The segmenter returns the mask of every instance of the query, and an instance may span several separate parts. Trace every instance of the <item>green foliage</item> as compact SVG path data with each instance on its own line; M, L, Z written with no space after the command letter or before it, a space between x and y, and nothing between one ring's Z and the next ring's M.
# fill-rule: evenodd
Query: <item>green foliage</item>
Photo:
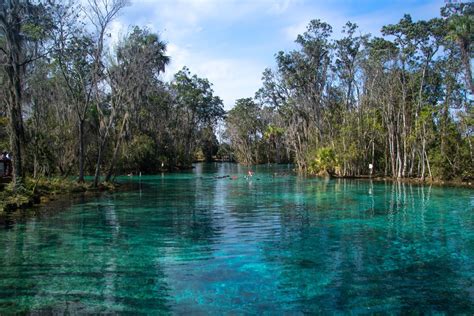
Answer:
M121 71L127 70L131 72L139 68L146 72L147 75L152 76L157 75L165 70L165 66L169 64L170 60L169 56L165 56L166 48L166 43L161 40L158 35L145 28L143 29L135 26L129 36L122 41L117 48L117 67L119 67ZM137 63L142 63L141 67L138 66ZM119 71L118 69L114 69L114 71ZM132 84L138 84L136 82Z
M56 195L88 191L93 189L91 183L78 183L72 179L58 178L46 178L42 177L37 179L30 178L26 178L24 184L20 190L14 188L14 184L10 182L3 191L0 191L0 214L6 210L12 210L18 208L28 207L39 201L41 196L50 198ZM113 187L108 187L108 189L113 189Z
M263 125L260 119L261 117L261 108L250 98L243 99L238 99L233 109L228 112L226 118L227 136L229 139L234 150L235 155L238 161L244 164L253 164L259 162L259 147L260 147L263 135L262 131Z
M199 161L203 161L212 162L213 158L217 153L219 148L219 143L215 134L211 127L207 127L202 129L199 136L201 140L199 147L199 152L203 155L195 159Z
M473 140L472 135L470 140L467 138L463 139L462 136L454 123L450 122L448 125L446 133L442 142L439 143L439 146L434 146L430 152L433 167L432 167L435 178L447 180L472 180L474 177L474 165L469 161L472 161L471 150L469 142ZM441 144L443 147L444 154L441 150Z
M342 37L334 40L332 26L320 20L312 20L305 31L296 37L296 48L276 53L276 68L264 70L262 86L254 98L240 98L229 112L225 113L222 100L214 93L211 81L194 74L186 67L176 73L171 82L164 82L161 75L171 60L164 41L149 29L136 26L112 48L101 35L108 34L109 29L97 30L84 24L75 7L41 0L34 2L7 2L8 6L18 5L16 13L24 13L20 23L11 23L0 32L16 31L18 42L8 46L6 36L0 36L0 47L19 49L18 56L29 59L18 73L21 99L17 104L15 132L22 142L23 162L26 174L43 175L75 175L82 160L86 172L107 170L109 175L120 172L155 172L163 169L188 168L194 160L233 159L245 164L294 162L299 171L356 176L368 174L368 163L375 163L377 173L395 177L433 177L445 179L471 178L473 173L473 118L469 89L472 85L471 66L474 4L447 5L442 12L443 18L414 21L410 15L403 16L398 23L383 26L381 38L362 33L354 23L348 22L343 28ZM7 106L0 104L0 150L12 150L7 132ZM224 118L226 131L222 135L224 143L219 144L215 131ZM9 67L2 67L0 81L5 85ZM6 93L14 90L4 89L0 93L0 100L8 100ZM39 181L35 190L42 188Z
M449 17L448 22L448 34L446 35L447 39L454 41L463 43L467 42L468 43L474 41L474 4L470 3L460 3L450 7L454 9Z
M155 158L155 144L154 140L150 137L146 135L136 135L132 140L127 147L127 156L134 171L144 171L153 170L153 167L158 167L157 162Z
M340 165L334 149L329 147L321 147L314 152L310 159L308 171L312 174L325 175L333 175L340 169Z
M7 128L8 120L6 117L0 117L0 151L2 152L9 149L9 141L8 132Z
M170 86L171 91L174 96L175 105L174 112L180 116L176 118L178 124L176 132L172 137L181 138L180 142L176 144L176 151L178 159L177 163L187 168L191 165L194 152L200 146L207 159L212 159L212 154L217 151L213 149L215 142L214 130L218 122L224 117L223 102L219 97L215 96L212 88L212 84L205 78L200 78L196 75L192 75L189 69L185 67L176 74Z
M214 125L225 113L222 106L222 100L218 97L213 95L212 84L206 79L191 74L188 68L185 67L175 74L171 87L176 91L178 104L190 110L197 124L210 125Z
M224 143L220 144L218 151L216 154L217 159L219 159L225 161L234 161L233 152L233 150L231 146L227 143Z
M446 19L437 18L415 21L407 13L398 23L384 26L382 30L383 38L373 38L357 31L357 25L349 22L344 26L342 39L331 40L332 28L320 20L311 21L306 31L297 37L298 49L288 52L278 52L276 56L277 70L264 70L262 87L256 94L257 100L270 109L270 113L255 119L251 124L265 126L261 131L264 140L270 144L277 139L300 171L315 173L335 173L345 176L357 176L369 173L369 163L375 166L374 172L399 177L419 177L424 179L428 176L451 179L461 176L466 178L472 168L472 128L467 115L471 104L466 95L469 84L463 86L462 77L470 77L466 51L470 54L472 4L456 6ZM250 138L254 131L247 126L239 135L240 142L230 142L237 153L254 152L262 140ZM248 119L246 111L232 113L242 127ZM277 133L272 130L273 126L286 127ZM250 159L237 155L238 160ZM455 112L461 119L452 117ZM240 150L244 143L246 151Z
M264 132L264 138L270 141L272 141L276 138L281 137L284 133L285 132L284 128L276 126L272 124L271 124L267 126Z

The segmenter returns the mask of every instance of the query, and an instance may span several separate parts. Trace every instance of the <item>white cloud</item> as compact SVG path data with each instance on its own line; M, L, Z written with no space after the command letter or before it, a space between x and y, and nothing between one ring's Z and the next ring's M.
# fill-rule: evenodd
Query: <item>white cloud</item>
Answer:
M290 7L294 5L298 2L301 2L297 0L282 0L278 1L272 0L268 0L269 9L268 12L274 14L282 14L286 12Z
M314 19L318 19L331 25L333 29L334 36L338 37L341 33L342 28L345 23L350 20L350 17L342 7L335 11L333 7L327 7L325 3L313 5L310 10L303 6L300 10L295 10L290 20L295 21L282 29L282 33L287 41L294 41L298 35L304 33L310 21Z
M345 0L318 1L308 0L134 0L131 6L125 9L119 19L122 24L112 25L114 37L131 24L149 27L152 31L157 32L168 45L168 54L171 58L171 63L163 77L167 80L171 80L174 73L186 66L194 73L211 81L214 85L215 94L224 99L226 109L231 108L237 98L252 97L261 84L261 74L265 67L271 67L274 63L274 54L279 50L291 49L297 36L305 31L310 20L318 18L332 26L336 38L341 36L342 26L349 20L358 24L362 33L372 33L378 36L381 26L390 23L396 23L402 16L404 12L393 3L382 6L391 9L363 14L352 14L356 2ZM430 4L406 7L407 11L412 12L415 19L436 16L438 12L438 0L431 0Z
M164 76L165 80L170 81L173 77L174 74L187 64L191 57L190 47L186 48L182 48L175 44L168 44L167 49L167 55L170 56L171 61L165 72Z
M251 16L258 16L264 14L277 15L282 14L289 9L292 4L299 0L261 0L257 1L245 0L163 0L159 1L145 0L137 1L131 5L147 8L145 11L136 10L136 19L130 21L135 24L144 25L152 25L151 30L161 33L163 39L168 42L167 53L171 58L171 62L163 76L165 80L170 81L175 73L185 66L200 77L207 78L212 83L215 94L224 99L225 109L230 109L234 104L236 99L244 97L252 97L261 84L261 73L269 63L256 60L255 56L229 56L226 51L218 51L215 46L204 47L199 43L200 39L209 40L205 34L207 28L217 25L221 26L236 23L241 23ZM269 52L268 57L271 61L273 52ZM217 45L223 44L220 41Z
M240 59L216 59L203 63L197 67L196 71L199 73L203 73L210 81L214 83L214 90L224 101L226 109L230 109L235 103L235 99L246 97L253 97L255 92L261 84L261 74L265 66L250 60Z
M222 22L234 22L248 16L265 14L276 15L281 15L290 9L293 5L303 0L260 0L256 1L250 0L150 0L134 0L132 6L144 7L146 11L140 18L141 19L146 16L169 28L170 25L179 29L199 26L204 20L214 20Z
M199 77L206 78L212 83L215 94L223 99L224 103L226 109L230 109L234 104L236 99L246 97L253 97L260 84L261 74L265 66L253 60L248 60L244 58L230 58L209 56L204 53L193 53L191 48L181 47L174 44L168 44L168 53L171 57L171 63L167 69L164 76L165 80L171 80L174 74L185 66L187 66L193 74L197 74Z
M306 29L307 24L308 26L309 21L305 20L295 24L287 26L288 27L283 28L282 32L286 39L290 41L294 41L297 37L298 35L303 33Z
M127 34L128 26L121 21L119 20L114 20L110 25L107 31L107 34L109 34L109 42L111 47L115 47L123 37Z

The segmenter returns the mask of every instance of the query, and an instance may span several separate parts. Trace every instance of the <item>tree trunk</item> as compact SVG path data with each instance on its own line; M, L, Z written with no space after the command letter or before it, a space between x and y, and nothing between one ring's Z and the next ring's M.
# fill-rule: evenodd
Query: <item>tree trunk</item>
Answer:
M473 94L474 96L474 83L472 79L472 73L470 59L470 51L469 46L470 46L468 42L464 41L460 43L461 49L462 62L466 71L465 76L467 86L470 90L471 94Z
M425 147L425 141L423 138L422 142L422 146L420 158L421 158L421 181L424 181L425 179L425 152L426 154Z
M21 67L13 67L11 68L18 68L7 73L10 81L11 86L9 100L10 138L10 144L12 152L13 168L13 184L15 189L23 184L22 153L21 149L23 136L23 123L21 109L21 87L19 69Z
M96 187L98 186L100 175L100 166L102 159L103 152L103 148L105 143L105 138L104 141L100 142L99 145L97 158L95 172L93 185Z
M127 112L124 117L122 122L120 131L118 136L117 139L112 158L110 167L105 178L105 182L111 181L110 180L114 172L115 165L118 153L121 143L123 133L129 116Z
M20 60L22 53L21 38L20 34L21 20L18 10L19 3L13 3L14 8L10 16L10 21L5 26L5 40L7 55L7 60L4 69L8 78L8 105L9 123L10 145L13 157L13 185L16 191L23 183L22 155L23 125L22 112L21 69Z
M13 182L15 188L22 184L23 171L22 166L22 152L21 148L23 136L23 125L21 105L21 89L20 68L16 62L12 62L14 64L10 66L7 72L10 84L9 95L9 107L10 139L10 144L12 152L13 166Z
M79 119L79 175L78 182L84 182L84 121L83 119Z

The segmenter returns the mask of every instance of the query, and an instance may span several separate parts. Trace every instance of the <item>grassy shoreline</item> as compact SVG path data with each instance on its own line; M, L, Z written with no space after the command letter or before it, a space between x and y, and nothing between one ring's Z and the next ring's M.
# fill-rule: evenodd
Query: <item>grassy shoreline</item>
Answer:
M78 183L77 181L73 180L58 178L40 178L40 179L26 178L24 187L20 190L14 193L10 184L7 184L1 192L0 190L0 215L16 211L16 210L25 209L38 205L44 204L56 199L60 196L71 194L75 194L92 192L113 191L118 188L118 184L114 183L107 183L101 184L97 187L93 186L92 182L88 182Z

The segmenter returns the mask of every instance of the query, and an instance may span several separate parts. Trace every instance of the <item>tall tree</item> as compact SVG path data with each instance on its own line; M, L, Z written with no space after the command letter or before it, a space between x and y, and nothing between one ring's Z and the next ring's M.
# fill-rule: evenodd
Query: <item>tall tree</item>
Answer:
M112 115L120 119L119 128L115 133L114 147L112 157L106 177L104 181L109 181L113 174L120 147L126 134L125 129L132 113L140 113L141 105L145 102L144 97L151 92L160 75L165 69L170 60L166 54L166 44L155 34L146 29L141 29L138 27L134 27L132 32L118 45L115 57L107 72L108 84L111 88L110 104Z
M260 107L250 98L243 99L238 99L233 109L228 112L226 120L227 132L227 136L235 151L238 161L248 165L260 162L259 161L259 144L263 136L263 126L260 121Z
M178 112L182 117L179 121L182 125L178 127L181 131L182 145L179 151L179 155L188 166L192 161L194 151L198 143L196 137L201 130L214 127L218 119L222 118L225 113L222 106L222 100L214 94L211 83L206 79L191 74L188 68L184 68L176 73L172 82L171 87L176 99L176 104Z
M466 84L472 94L474 95L474 83L472 75L471 60L473 58L472 51L472 47L474 39L474 3L470 2L465 3L459 3L447 5L441 13L448 18L448 39L455 41L458 45L460 49L462 62L464 67Z
M41 45L51 27L51 23L48 13L48 8L53 4L50 2L41 2L34 4L29 1L10 0L0 2L0 60L7 78L6 82L9 125L10 141L10 145L13 155L13 182L15 190L22 186L23 182L23 146L24 132L22 106L23 100L23 84L25 68L30 63L44 55L43 47Z

